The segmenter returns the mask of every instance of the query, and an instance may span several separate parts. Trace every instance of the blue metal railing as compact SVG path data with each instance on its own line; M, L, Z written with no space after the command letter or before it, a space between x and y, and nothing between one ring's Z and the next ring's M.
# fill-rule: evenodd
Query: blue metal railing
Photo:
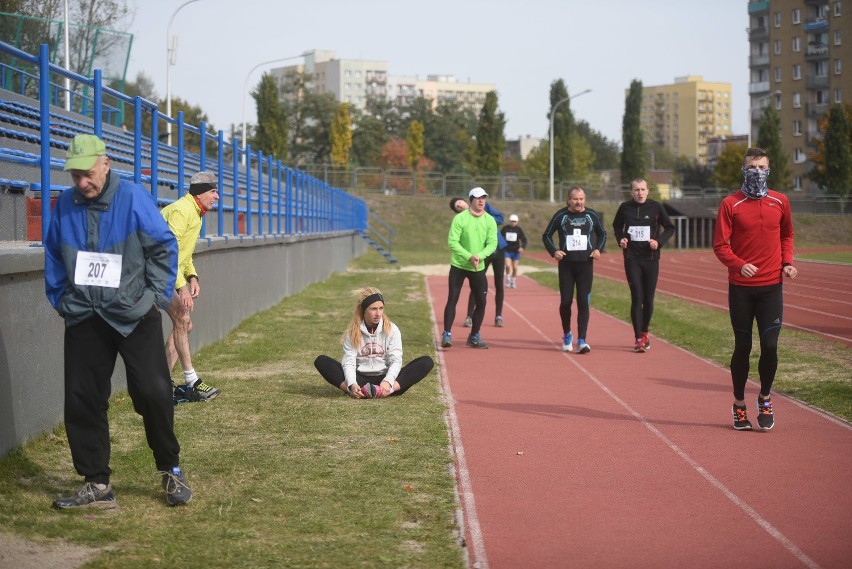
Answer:
M364 201L294 168L287 167L279 160L247 148L242 152L236 138L226 144L223 131L212 135L203 121L197 126L185 122L182 111L174 118L159 112L157 104L140 97L130 97L103 84L100 70L95 70L91 80L50 63L48 46L43 44L37 57L0 41L0 52L36 68L37 74L26 73L6 64L0 65L0 87L4 87L17 72L22 95L33 96L24 89L24 83L37 82L37 119L40 135L40 166L42 218L42 239L46 236L50 215L51 162L50 157L51 141L60 146L65 142L51 139L51 124L73 125L72 119L50 110L63 97L85 97L81 106L90 120L78 121L80 133L88 126L94 134L104 138L104 122L114 116L119 106L130 105L134 118L134 131L123 135L110 132L107 141L108 152L123 144L132 158L127 160L131 173L120 173L141 184L149 184L152 195L161 203L173 201L157 195L161 180L172 179L179 198L184 195L190 176L199 170L212 170L218 173L220 201L217 205L217 236L225 236L225 212L233 215L233 235L261 236L266 235L315 234L342 231L365 231L368 225L368 210ZM160 141L161 124L172 125L177 133L177 146L171 146ZM66 91L61 84L66 77L92 93L92 97ZM196 135L201 141L198 154L186 149L186 134ZM143 132L143 117L146 112L151 116L149 132ZM215 148L215 156L207 157L208 144ZM202 227L202 236L206 236L206 222ZM231 153L230 163L226 162L226 153ZM105 97L116 104L104 103Z

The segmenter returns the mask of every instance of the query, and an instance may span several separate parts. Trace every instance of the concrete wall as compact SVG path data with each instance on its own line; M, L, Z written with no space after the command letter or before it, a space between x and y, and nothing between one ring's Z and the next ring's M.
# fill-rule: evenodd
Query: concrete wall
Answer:
M284 236L211 238L199 240L194 258L202 289L193 314L194 329L190 337L193 352L224 337L245 318L267 308L338 271L346 270L350 260L366 252L368 246L360 236L348 232L327 236ZM63 351L64 323L51 307L44 294L43 267L43 249L29 246L25 243L0 244L0 456L28 439L53 428L61 422L63 401ZM120 357L113 379L113 391L125 389L124 369ZM171 330L170 320L164 316L164 336Z

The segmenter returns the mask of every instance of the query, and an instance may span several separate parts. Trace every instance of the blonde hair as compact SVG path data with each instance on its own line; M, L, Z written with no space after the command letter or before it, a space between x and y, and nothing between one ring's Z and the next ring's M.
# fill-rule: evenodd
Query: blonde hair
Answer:
M379 289L372 287L367 287L355 292L356 304L355 302L353 317L347 329L341 337L341 342L345 342L346 338L350 338L353 346L357 349L361 348L362 340L361 324L364 320L364 311L360 305L370 296L376 294L382 294ZM389 336L392 332L392 324L386 313L383 316L383 331Z

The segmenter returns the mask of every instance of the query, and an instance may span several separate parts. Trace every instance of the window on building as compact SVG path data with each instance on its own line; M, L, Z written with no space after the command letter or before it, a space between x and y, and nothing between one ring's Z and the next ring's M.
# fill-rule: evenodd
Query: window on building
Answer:
M840 75L842 70L842 60L838 58L834 60L834 71L835 75Z
M828 65L827 60L816 61L814 67L816 76L825 77L828 73Z
M792 24L800 24L801 20L801 18L800 9L793 9L792 12Z
M799 52L801 51L801 47L800 38L798 37L793 37L792 40L792 51L795 52Z
M794 108L801 108L801 94L797 92L793 94L792 103Z
M801 136L802 134L802 124L800 120L794 120L793 123L793 135L796 136Z
M837 87L834 91L834 102L837 103L842 103L842 89L838 88Z
M828 96L827 91L817 90L815 93L815 101L817 105L822 105L828 103Z
M782 52L782 41L780 40L775 40L774 43L774 54L779 56Z
M794 162L798 164L802 163L806 160L806 156L803 150L797 147L794 151Z
M782 80L782 71L780 67L776 67L775 70L775 82L781 82Z
M776 95L775 98L775 109L777 110L781 110L782 106L782 100L781 95Z
M774 15L774 24L776 28L781 27L781 13L779 12L775 12Z
M834 16L838 17L841 16L841 2L837 0L834 4Z
M344 75L346 77L350 77L351 75L351 70L347 70L349 69L345 70Z
M835 30L834 33L834 45L841 45L841 31L839 30Z
M793 79L796 80L800 80L801 78L801 65L799 64L794 64L793 67Z
M795 176L794 179L794 190L797 191L802 191L802 177L800 176Z

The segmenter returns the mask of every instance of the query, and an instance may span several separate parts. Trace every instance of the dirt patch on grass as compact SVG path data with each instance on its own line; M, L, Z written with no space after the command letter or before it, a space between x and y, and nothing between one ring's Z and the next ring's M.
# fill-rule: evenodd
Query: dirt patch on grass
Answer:
M31 541L13 534L0 532L0 569L72 569L80 566L94 557L100 551L93 549L68 544L62 541L42 542Z

